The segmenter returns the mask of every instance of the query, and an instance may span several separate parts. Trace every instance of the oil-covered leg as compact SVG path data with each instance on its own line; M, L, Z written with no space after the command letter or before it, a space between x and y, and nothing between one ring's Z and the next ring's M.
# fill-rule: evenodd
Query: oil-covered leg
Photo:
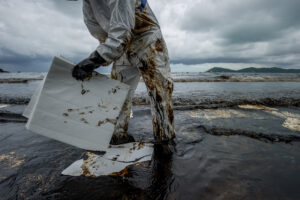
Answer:
M153 45L149 46L146 54L140 61L139 69L147 87L150 99L152 115L153 127L153 131L154 137L156 141L161 142L168 141L175 138L174 123L173 107L172 98L173 86L173 82L170 75L170 70L168 54L165 44L163 39L158 39Z
M118 144L122 143L133 142L134 140L132 136L128 135L127 130L128 132L128 124L130 120L131 108L132 102L131 102L136 88L138 84L140 79L140 75L138 69L134 67L128 62L126 58L122 57L120 60L113 65L111 74L111 78L117 80L126 84L130 86L130 91L128 96L124 104L116 124L114 133L111 142L111 144Z

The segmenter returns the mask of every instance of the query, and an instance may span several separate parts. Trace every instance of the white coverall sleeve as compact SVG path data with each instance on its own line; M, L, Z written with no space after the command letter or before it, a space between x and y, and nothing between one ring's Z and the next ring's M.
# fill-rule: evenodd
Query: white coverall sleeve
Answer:
M106 60L106 64L110 64L111 62L115 61L121 57L125 52L127 47L133 36L132 30L134 29L135 23L135 4L136 0L116 0L115 6L112 11L110 22L110 26L107 38L105 42L100 44L97 48L98 53Z
M89 2L84 0L83 3L83 10L84 22L86 25L91 35L97 39L102 42L104 42L107 36L106 32L104 31L98 23L96 19L94 18L93 11Z

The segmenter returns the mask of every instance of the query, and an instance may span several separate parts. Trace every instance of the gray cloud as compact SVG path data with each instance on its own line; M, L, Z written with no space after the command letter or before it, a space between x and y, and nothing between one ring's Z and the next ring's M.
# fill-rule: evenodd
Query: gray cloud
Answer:
M224 63L229 58L235 58L234 60L239 58L246 59L247 62L260 63L267 63L275 65L291 66L295 66L299 67L300 58L299 54L300 24L300 1L296 0L288 0L284 1L278 0L252 0L236 1L232 0L224 1L215 0L211 1L199 1L191 7L186 9L180 24L182 29L194 33L209 33L204 40L215 41L211 46L218 49L208 56L213 56L212 60L219 60L220 56L224 58Z
M70 17L75 18L79 20L82 20L82 7L81 9L82 2L78 0L77 1L59 0L51 0L54 6L54 8L55 10L64 14Z
M231 0L224 1L220 0L162 0L158 1L148 0L151 6L160 22L162 30L168 46L172 63L177 64L181 63L189 65L208 63L245 63L250 65L259 64L270 66L276 66L300 68L300 0L245 0L241 1ZM97 47L97 41L90 36L83 22L81 7L82 1L50 0L2 0L0 6L0 67L13 71L46 71L54 55L62 55L76 62L85 57Z
M22 71L27 71L36 69L36 71L47 71L53 57L58 55L62 55L75 61L78 61L88 55L91 51L95 49L97 45L97 41L92 38L87 31L83 22L80 1L76 2L53 0L54 1L42 0L30 0L26 1L20 0L3 0L0 5L0 15L1 19L0 24L0 67L4 68L11 71L15 71L15 69Z

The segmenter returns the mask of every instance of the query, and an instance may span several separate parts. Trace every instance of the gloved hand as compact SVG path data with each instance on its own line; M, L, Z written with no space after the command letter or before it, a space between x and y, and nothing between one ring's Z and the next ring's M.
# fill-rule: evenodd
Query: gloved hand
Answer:
M97 51L94 51L89 57L85 59L80 62L73 68L72 75L76 80L81 80L83 81L84 79L92 76L92 72L101 65L105 63L105 60L101 57Z
M141 4L140 11L141 13L143 11L147 3L147 0L141 0Z

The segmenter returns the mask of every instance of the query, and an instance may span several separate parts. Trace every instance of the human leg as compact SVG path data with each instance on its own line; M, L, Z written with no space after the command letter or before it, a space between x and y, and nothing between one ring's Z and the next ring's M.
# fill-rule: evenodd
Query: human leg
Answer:
M146 49L144 54L140 58L132 56L130 59L130 61L137 65L146 85L150 98L154 137L156 141L161 142L172 140L175 136L174 125L173 104L172 101L173 83L170 72L168 53L163 39L157 39L157 41L151 45Z
M134 140L131 136L130 138L127 133L128 129L128 125L130 118L131 109L132 103L131 101L135 91L140 79L140 74L137 68L133 66L130 64L125 56L124 55L121 59L114 63L113 68L112 66L111 78L117 80L130 86L130 89L129 94L123 106L115 127L115 129L111 143L115 144L119 143L123 143L130 142Z

